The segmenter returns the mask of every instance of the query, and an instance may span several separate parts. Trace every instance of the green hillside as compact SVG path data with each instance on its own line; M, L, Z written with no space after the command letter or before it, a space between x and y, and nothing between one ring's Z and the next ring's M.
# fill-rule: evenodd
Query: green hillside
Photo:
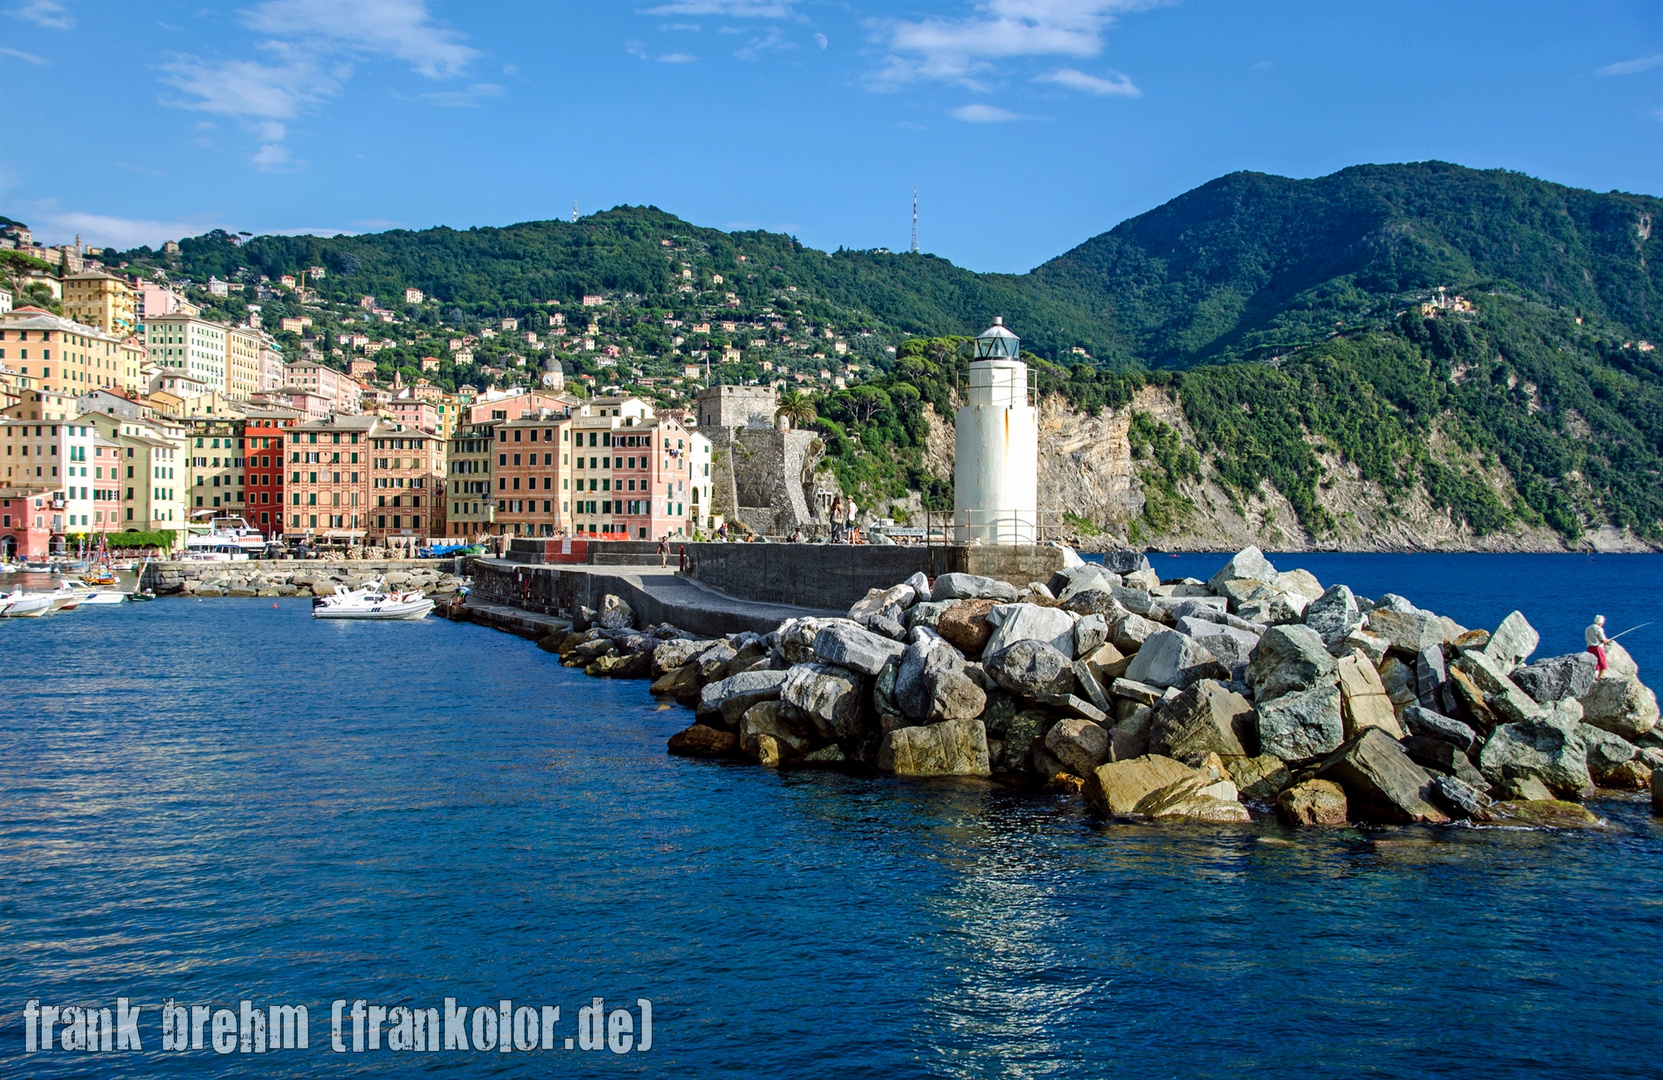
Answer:
M1663 369L1649 343L1663 338L1663 281L1647 254L1663 202L1648 196L1581 191L1503 171L1478 171L1436 162L1356 167L1309 181L1237 172L1134 218L1023 275L975 274L936 257L873 251L816 252L785 235L700 229L654 208L622 207L580 220L348 236L234 238L220 232L185 240L174 258L141 249L118 258L196 280L273 278L321 265L328 273L313 284L323 308L371 293L386 302L413 285L440 302L402 313L437 334L502 316L530 317L599 292L615 302L603 326L640 359L681 362L662 326L668 316L789 319L788 333L845 337L866 368L850 387L811 394L844 484L877 495L922 489L931 503L950 502L950 480L922 471L920 401L945 409L963 363L955 340L1002 314L1040 363L1039 383L1089 410L1122 404L1148 378L1175 385L1210 475L1245 499L1267 479L1289 498L1305 527L1318 535L1332 526L1314 495L1325 479L1319 452L1332 450L1390 493L1418 490L1480 534L1521 522L1552 526L1568 539L1608 523L1663 541ZM685 347L744 347L745 361L723 375L736 379L817 367L825 361L746 333L700 337ZM1441 287L1465 303L1422 313ZM424 344L383 353L384 362L407 364ZM567 357L569 370L591 371L582 355ZM1162 465L1151 458L1150 483L1161 484Z

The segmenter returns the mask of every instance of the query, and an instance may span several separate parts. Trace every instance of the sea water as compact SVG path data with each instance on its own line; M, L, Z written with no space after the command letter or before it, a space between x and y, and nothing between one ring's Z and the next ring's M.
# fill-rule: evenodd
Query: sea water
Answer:
M652 701L643 682L590 679L524 640L467 624L313 622L305 600L170 599L0 624L6 721L0 731L0 1076L245 1075L1228 1077L1308 1074L1447 1077L1659 1076L1651 1019L1663 990L1663 831L1639 797L1594 803L1613 827L1595 834L1419 827L1293 831L1277 826L1148 826L1103 821L1074 799L1012 791L986 781L861 777L669 758L664 743L691 715ZM1490 626L1517 606L1544 632L1542 654L1579 648L1581 626L1597 610L1619 627L1649 618L1663 582L1663 560L1642 557L1272 556L1373 595L1394 590L1472 626ZM352 1048L350 1018L332 1049L331 1002L443 1009L447 997L463 1008L561 1007L551 1050L447 1050L419 1053ZM218 1009L307 1004L311 1048L219 1055L212 1047L162 1050L163 1000ZM114 1007L119 996L138 1006L141 1051L23 1053L24 1002ZM607 1013L651 1001L651 1049L564 1049L596 996ZM1160 558L1162 576L1209 576L1220 557ZM1663 632L1624 639L1649 675Z

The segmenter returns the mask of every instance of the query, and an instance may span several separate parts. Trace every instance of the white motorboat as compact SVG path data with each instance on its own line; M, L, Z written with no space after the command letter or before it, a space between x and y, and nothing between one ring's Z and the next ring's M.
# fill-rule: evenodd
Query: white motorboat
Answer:
M108 585L96 585L77 579L63 581L60 589L66 588L74 592L82 605L107 605L120 603L127 599L128 594Z
M263 556L267 547L266 537L239 516L212 517L207 532L188 534L183 558L192 561L245 561Z
M29 594L20 589L8 594L0 594L0 617L40 617L52 612L52 597L48 594Z
M418 620L426 617L434 608L435 604L418 590L406 591L388 590L383 583L375 583L361 588L314 599L312 617L327 619Z
M51 611L74 611L82 601L82 594L64 583L48 593L37 594L49 600Z

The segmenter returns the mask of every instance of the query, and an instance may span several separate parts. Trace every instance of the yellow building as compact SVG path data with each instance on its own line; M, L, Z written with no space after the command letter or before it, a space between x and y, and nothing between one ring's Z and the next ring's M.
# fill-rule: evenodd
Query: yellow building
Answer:
M62 303L64 316L76 322L96 327L105 333L120 338L125 338L135 333L137 328L137 297L135 291L123 280L100 270L89 270L62 278Z
M261 354L262 344L258 331L234 325L225 332L225 363L226 379L223 391L228 397L239 400L246 400L253 394L261 390Z
M77 397L98 389L125 387L126 356L122 339L96 328L28 306L0 315L0 364L19 374L35 380L34 385L45 390Z

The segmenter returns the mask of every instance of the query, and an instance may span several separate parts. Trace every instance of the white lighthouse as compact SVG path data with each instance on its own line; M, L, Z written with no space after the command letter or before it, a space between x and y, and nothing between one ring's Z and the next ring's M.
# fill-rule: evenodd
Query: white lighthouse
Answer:
M1019 339L996 318L993 326L975 338L976 357L969 365L967 403L956 412L954 527L958 542L989 544L1034 544L1037 533L1037 471L1038 453L1037 410L1028 401L1027 368L1020 358Z

